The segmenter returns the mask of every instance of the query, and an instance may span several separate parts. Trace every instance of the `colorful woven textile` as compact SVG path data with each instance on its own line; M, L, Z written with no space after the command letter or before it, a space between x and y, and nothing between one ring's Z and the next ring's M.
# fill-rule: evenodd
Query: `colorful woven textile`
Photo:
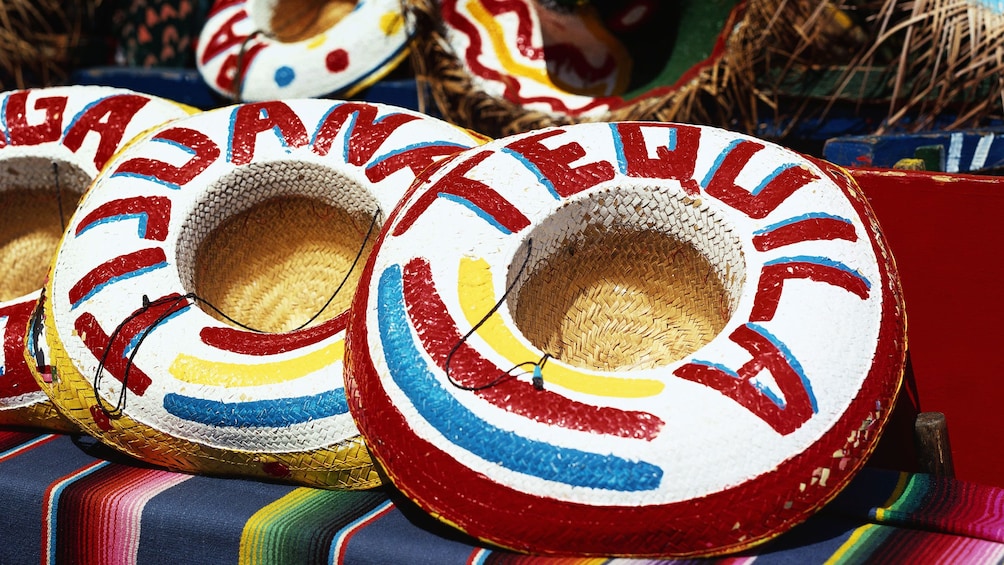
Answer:
M540 558L490 549L439 524L390 491L329 491L252 481L177 474L153 468L114 455L90 439L0 429L0 560L5 565L49 563L70 564L224 564L301 565L334 563L525 564L660 563L652 560ZM740 555L689 563L821 563L902 562L1001 563L1004 559L1004 489L921 475L911 475L866 468L837 499L809 521L768 544Z

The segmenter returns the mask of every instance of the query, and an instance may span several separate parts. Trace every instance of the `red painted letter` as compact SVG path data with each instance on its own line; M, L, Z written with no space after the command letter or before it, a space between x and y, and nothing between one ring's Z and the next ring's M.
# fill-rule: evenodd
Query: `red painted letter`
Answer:
M94 160L95 166L99 171L112 156L121 143L126 127L138 111L149 102L149 98L132 94L124 94L103 99L86 110L68 129L63 141L66 147L75 152L81 147L88 133L93 131L100 137Z
M784 281L795 278L808 279L813 281L826 283L846 290L864 300L869 296L870 284L860 274L841 264L819 258L799 257L797 258L783 258L765 264L762 271L751 314L750 321L767 321L772 319L780 301Z
M175 127L162 132L151 138L179 145L194 153L190 160L179 167L154 159L140 157L131 159L123 163L114 171L114 175L126 174L142 176L168 184L172 188L176 189L186 184L212 164L220 156L220 149L210 138L200 131L187 128Z
M640 178L675 179L681 182L683 189L689 194L698 194L699 187L694 177L694 170L702 132L698 127L658 123L642 123L626 122L616 124L623 152L625 172L629 176ZM643 131L647 128L663 128L668 130L669 144L656 146L656 157L650 157Z
M40 124L29 125L27 121L27 101L30 91L23 90L11 93L6 102L6 119L10 144L15 146L20 145L35 145L43 143L57 141L62 133L62 120L67 101L67 96L37 98L34 104L34 108L45 112L44 120Z
M722 367L700 363L690 363L679 368L673 373L677 376L713 388L741 405L760 418L780 434L786 435L795 431L811 417L815 411L807 382L803 381L797 361L789 358L785 351L766 332L751 324L738 327L730 336L731 340L748 351L753 357L734 373ZM783 403L777 403L750 381L762 370L769 371L784 397Z
M764 148L763 144L748 140L744 140L727 150L706 188L708 194L753 218L760 219L766 217L793 193L811 181L819 177L805 166L792 165L779 169L765 179L764 184L751 192L735 184L736 178L755 154Z
M401 113L392 113L377 119L378 110L373 105L349 102L334 107L325 117L318 127L315 139L314 152L322 156L329 153L335 138L346 122L350 120L349 131L344 135L348 136L346 162L361 167L368 162L382 143L398 128L404 124L416 120L417 116Z
M526 136L509 144L506 148L516 153L542 175L541 182L549 186L561 197L566 197L582 191L614 177L615 169L609 162L601 161L589 163L576 167L570 167L571 163L585 156L585 150L577 143L569 143L551 150L539 141L565 133L559 129Z
M408 210L396 227L393 234L399 236L408 230L412 225L440 195L452 196L475 208L478 215L506 231L515 233L529 226L530 222L519 210L490 187L479 181L462 176L479 163L492 155L491 151L485 150L456 165L432 186L425 190L422 194Z
M76 228L75 235L78 235L96 224L104 223L132 218L139 218L140 230L139 237L151 240L162 241L166 239L171 209L171 200L165 197L155 196L138 196L111 201L103 204L94 210L81 220Z
M236 165L244 165L250 163L253 157L257 138L260 133L271 130L278 134L286 146L295 147L304 147L309 141L305 127L300 119L292 109L283 102L271 101L238 106L235 110L232 135L232 153L229 160Z

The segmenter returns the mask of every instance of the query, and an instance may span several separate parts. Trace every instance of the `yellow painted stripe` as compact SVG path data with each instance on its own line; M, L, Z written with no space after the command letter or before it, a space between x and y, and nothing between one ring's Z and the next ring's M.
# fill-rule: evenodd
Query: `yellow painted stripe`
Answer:
M265 535L276 516L280 516L289 509L305 502L315 493L314 489L308 488L297 488L286 495L260 509L252 515L243 528L239 548L239 565L256 565L264 562L271 552L265 546L269 537Z
M344 340L340 339L322 349L297 358L280 361L256 364L230 363L211 361L184 354L179 354L169 368L170 373L180 381L191 384L230 387L256 386L276 384L298 379L338 362L342 361L344 354Z
M873 524L868 524L856 529L845 543L840 546L825 562L826 565L834 565L840 563L854 550L856 545L869 535L876 526Z
M603 397L637 398L654 396L663 391L665 385L661 380L626 378L607 375L598 375L581 372L556 360L550 360L544 366L542 373L545 383L551 383L569 390ZM484 315L492 309L497 301L490 267L484 259L462 258L460 262L458 288L460 305L468 322L473 326L479 322ZM541 358L542 352L529 350L505 325L497 311L480 327L477 334L497 352L514 365L528 361L535 361Z
M503 67L510 75L529 79L555 90L572 90L572 88L561 88L553 83L545 67L533 67L522 64L514 60L510 51L511 47L506 40L497 20L483 7L479 0L472 0L465 6L476 21L486 30L495 53ZM575 87L576 91L584 95L597 97L606 95L607 89L605 85L600 84L591 88ZM623 68L625 61L617 60L617 69ZM625 80L619 80L618 85ZM598 37L596 41L602 41Z
M306 49L310 50L318 48L325 44L327 37L326 33L321 33L313 38L305 45Z

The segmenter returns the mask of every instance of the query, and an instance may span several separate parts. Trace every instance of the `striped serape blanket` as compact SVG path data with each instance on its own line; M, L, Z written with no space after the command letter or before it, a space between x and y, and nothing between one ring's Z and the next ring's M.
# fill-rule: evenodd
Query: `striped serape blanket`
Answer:
M180 474L150 467L111 452L91 438L0 429L0 564L170 564L226 564L301 565L339 563L394 564L506 564L543 563L548 565L674 563L768 564L781 563L1004 563L1004 490L950 479L866 468L837 499L804 524L765 545L738 555L703 560L671 561L589 558L549 558L520 555L486 546L433 520L390 489L359 492L331 491L254 481Z

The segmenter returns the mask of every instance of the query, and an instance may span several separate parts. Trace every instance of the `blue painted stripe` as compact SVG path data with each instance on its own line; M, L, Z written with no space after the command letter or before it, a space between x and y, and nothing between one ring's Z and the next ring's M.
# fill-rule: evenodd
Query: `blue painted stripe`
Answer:
M166 181L155 176L150 175L146 175L130 172L114 172L110 177L120 177L133 178L145 180L158 184L172 190L180 190L180 185Z
M174 140L155 136L149 139L150 142L154 142L161 143L172 146L179 149L192 156L197 156L198 152L194 148Z
M79 120L81 116L88 112L94 106L106 98L102 97L84 106L66 125L62 132L61 137L65 138L68 132L75 124Z
M402 271L400 265L393 265L382 273L379 281L377 317L381 340L390 376L411 400L419 415L449 441L478 457L516 472L569 485L615 491L648 491L659 487L663 473L661 467L642 461L633 461L610 455L603 455L567 448L529 439L491 425L469 410L439 383L427 366L413 338L404 305Z
M492 216L469 200L465 198L452 194L443 192L438 195L441 198L458 203L468 208L481 218L507 236L512 233L509 229L502 225Z
M711 181L721 166L728 154L745 140L742 139L733 139L718 156L709 170L701 182L701 188L706 190Z
M807 377L803 368L788 347L779 339L762 326L752 322L748 322L747 327L758 333L772 343L783 355L793 370L797 373L806 392L809 398L813 413L818 413L818 405L817 400L812 389L811 382Z
M0 127L2 127L3 138L6 140L7 144L11 144L8 122L7 121L7 108L9 99L9 95L3 97L2 105L0 103Z
M345 164L349 162L350 143L359 114L358 110L357 112L352 112L349 118L344 125L343 143L342 152L342 160ZM318 127L318 131L325 122L323 120ZM379 121L379 117L378 119L373 122Z
M163 406L168 413L182 419L216 427L266 427L281 428L314 420L349 413L344 388L338 388L311 396L231 403L195 398L173 393L166 394L163 401Z
M366 166L367 169L377 166L384 161L398 155L412 151L416 149L433 146L452 147L462 150L468 149L470 147L455 142L439 141L430 141L428 142L420 142L398 149L389 152L370 161Z
M781 398L775 394L773 390L763 383L757 380L753 380L752 383L755 388L777 406L783 410L786 406L786 402ZM816 412L815 406L813 406L813 411Z
M734 370L722 364L701 360L693 359L691 363L708 367L716 369L722 372L735 379L739 379L740 375Z
M612 137L617 159L619 172L623 175L627 175L627 161L624 149L623 140L616 123L610 123L609 125L612 132Z
M508 147L503 147L501 151L510 155L517 159L523 166L534 174L538 180L549 192L557 201L561 199L553 184L541 170L533 163L520 153Z
M753 235L760 235L769 233L783 227L805 221L816 219L829 219L839 221L848 224L853 224L851 220L843 217L821 212L809 213L781 221L755 231Z
M762 190L763 190L780 175L787 170L800 165L794 163L786 163L775 169L772 173L762 180L758 186L752 190L751 194L755 196L759 195Z
M142 239L146 239L148 221L149 217L147 212L138 212L136 213L122 214L100 218L86 225L80 227L77 232L76 236L79 236L96 226L104 224L130 220L131 219L138 219L138 236Z
M71 310L76 308L82 303L86 301L109 285L131 278L145 274L154 270L162 268L167 266L167 262L161 262L111 278L104 282L98 285L77 301L71 304Z
M872 285L868 279L855 270L845 264L835 260L824 257L814 256L792 256L790 257L783 257L764 262L765 266L770 266L798 262L810 263L822 265L838 269L859 278L866 286L870 290Z
M128 357L131 353L138 345L141 339L144 339L144 334L147 330L138 331L129 342L123 352L123 357ZM158 327L167 323L176 317L180 315L189 309L191 306L190 304L184 306L176 311L163 318L156 326L150 330L150 333Z

